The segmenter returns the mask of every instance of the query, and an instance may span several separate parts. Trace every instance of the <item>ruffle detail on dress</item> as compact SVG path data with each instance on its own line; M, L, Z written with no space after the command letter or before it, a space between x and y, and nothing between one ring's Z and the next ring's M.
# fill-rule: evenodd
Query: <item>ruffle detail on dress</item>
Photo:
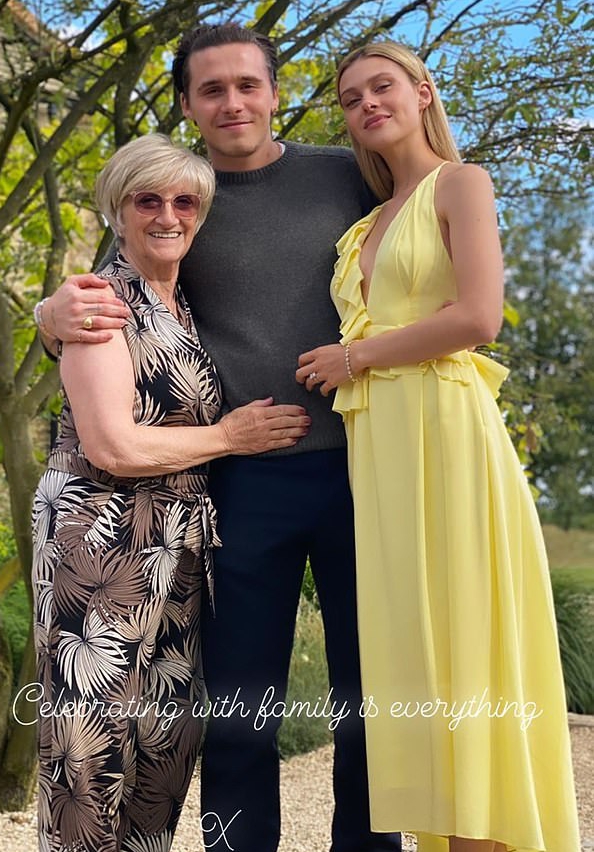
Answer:
M334 268L334 274L330 288L331 296L339 314L343 318L340 329L342 337L344 343L363 337L371 321L366 310L365 304L361 298L361 273L357 259L361 249L361 240L375 218L379 213L379 206L365 217L354 224L335 245L339 256Z
M500 386L509 374L509 370L493 360L478 353L463 350L441 358L427 360L419 363L383 368L371 368L359 381L343 384L337 390L333 409L343 415L350 411L368 409L369 383L373 378L388 379L395 379L405 375L425 375L430 368L441 380L457 382L465 386L471 386L473 373L478 374L487 386L494 399L498 396ZM381 327L379 334L390 329ZM374 336L367 330L366 337Z
M418 363L385 368L372 368L358 381L344 384L337 388L333 409L342 414L354 410L368 409L369 380L375 378L394 379L404 375L423 375L431 368L439 378L470 386L474 370L485 383L494 398L498 396L500 387L510 371L486 356L465 349L438 359L431 359ZM372 322L360 293L362 276L359 261L362 240L382 208L377 207L364 218L355 223L336 244L338 255L330 290L333 301L342 320L340 330L343 345L355 340L368 338L404 327L403 325L383 325Z

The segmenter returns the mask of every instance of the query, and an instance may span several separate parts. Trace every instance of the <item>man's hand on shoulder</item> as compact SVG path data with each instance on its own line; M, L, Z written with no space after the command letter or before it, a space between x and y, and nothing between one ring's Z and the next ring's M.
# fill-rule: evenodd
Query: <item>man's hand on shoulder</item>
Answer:
M111 329L121 329L130 313L127 306L116 296L108 281L94 274L71 275L53 295L44 301L39 312L41 321L39 325L45 345L50 351L54 351L52 344L56 340L67 342L101 343L112 339Z

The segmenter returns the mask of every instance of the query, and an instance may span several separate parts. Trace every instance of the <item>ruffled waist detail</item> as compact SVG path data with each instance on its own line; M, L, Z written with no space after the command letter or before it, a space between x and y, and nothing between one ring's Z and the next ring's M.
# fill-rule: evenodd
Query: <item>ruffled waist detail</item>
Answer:
M333 409L343 415L350 411L363 410L368 408L369 400L369 384L375 379L395 379L408 375L424 375L431 370L442 380L456 382L464 386L470 386L477 376L485 383L493 397L498 398L500 386L509 374L509 370L492 359L478 353L463 350L438 359L431 359L418 363L385 368L370 368L360 380L343 384L337 389ZM385 326L382 331L390 330ZM367 337L372 336L368 332Z

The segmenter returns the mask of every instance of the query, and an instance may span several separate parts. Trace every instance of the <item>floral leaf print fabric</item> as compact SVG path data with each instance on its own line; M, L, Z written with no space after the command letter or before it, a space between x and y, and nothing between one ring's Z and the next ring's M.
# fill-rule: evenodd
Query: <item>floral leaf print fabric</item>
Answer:
M199 631L203 580L211 562L209 548L218 544L215 513L207 493L205 465L163 476L120 479L94 467L85 458L66 398L57 443L38 488L33 507L35 628L39 683L51 711L39 716L39 832L41 852L169 852L203 733L200 709L204 700ZM210 425L220 411L220 386L212 364L200 343L187 308L181 325L120 255L102 273L133 311L125 330L135 376L134 420L145 425Z

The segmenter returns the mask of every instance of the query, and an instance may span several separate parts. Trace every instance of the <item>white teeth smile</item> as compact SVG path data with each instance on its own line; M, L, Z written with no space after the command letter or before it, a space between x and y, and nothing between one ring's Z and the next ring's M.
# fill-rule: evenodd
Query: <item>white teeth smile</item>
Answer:
M172 239L177 238L181 236L181 232L151 232L151 236L156 238L163 239Z

